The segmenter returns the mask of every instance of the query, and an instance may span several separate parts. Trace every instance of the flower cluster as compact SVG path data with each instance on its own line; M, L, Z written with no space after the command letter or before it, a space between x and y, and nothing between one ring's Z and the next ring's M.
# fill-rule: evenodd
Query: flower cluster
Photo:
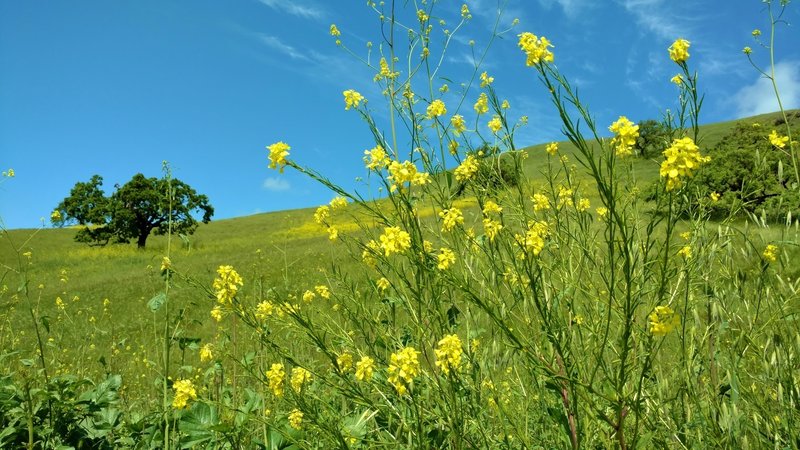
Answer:
M293 390L297 393L301 391L304 385L312 381L312 374L307 370L301 367L296 367L292 369L291 379L290 382Z
M668 48L670 59L679 64L685 62L690 57L688 50L690 46L690 41L680 38L673 42L673 44Z
M489 76L487 72L483 72L480 76L481 84L480 86L484 88L492 84L494 80L494 78L490 76Z
M529 32L524 32L519 35L519 40L518 44L521 50L527 54L526 66L533 66L542 62L553 62L554 58L553 53L547 48L554 46L544 37L538 38L537 36Z
M499 132L502 127L502 121L499 115L494 115L492 119L487 124L490 130L495 134Z
M548 144L545 149L548 154L552 156L556 155L558 151L558 144L557 142L553 142L549 144Z
M694 171L703 163L710 161L710 157L705 157L700 154L699 148L692 139L688 137L673 140L672 145L663 152L665 158L660 167L660 176L667 179L667 190L670 191L676 188L681 188L684 178L691 177Z
M217 268L218 277L213 282L212 286L215 291L216 297L219 303L224 304L231 304L240 287L243 285L243 281L241 277L231 265L224 265Z
M274 363L269 370L265 374L268 382L268 386L276 397L282 397L283 395L284 384L285 374L284 365L280 363Z
M482 223L483 223L484 231L489 240L493 242L495 238L503 227L502 223L498 220L492 217L494 215L498 215L502 212L502 208L493 201L487 201L482 211L484 216Z
M380 247L383 251L385 256L389 256L394 253L400 253L410 248L411 242L410 234L396 226L394 227L384 227L384 233L379 237L380 243Z
M539 193L535 193L531 198L533 205L534 211L538 211L550 209L550 202L547 196Z
M452 116L451 121L451 125L453 129L454 135L459 135L465 131L466 131L466 124L464 120L463 116L457 114Z
M463 214L461 210L455 207L451 207L453 208L446 209L440 212L439 215L442 219L442 232L448 232L454 229L458 225L463 224L464 220Z
M543 221L532 221L529 225L528 229L524 235L516 235L518 244L523 248L525 252L538 256L544 247L545 239L549 234L549 227L547 223Z
M281 141L268 146L270 163L269 168L273 169L278 168L281 174L283 171L284 167L286 164L286 158L289 154L288 150L292 147Z
M213 349L212 345L209 343L207 343L200 348L200 352L199 353L201 362L205 362L209 361L213 359L213 353L212 349Z
M650 331L654 336L664 336L670 332L680 324L680 317L668 306L657 306L647 319L649 319Z
M365 155L363 159L368 170L380 170L388 166L390 162L390 158L384 149L381 145L377 145L377 146L370 150L365 150Z
M345 104L345 110L352 108L358 107L361 101L365 101L364 97L356 91L351 89L352 90L347 90L343 91L344 98Z
M290 426L293 428L298 430L301 429L302 424L304 415L303 412L296 408L289 413L287 418Z
M631 155L633 146L636 144L636 141L639 136L639 126L630 121L626 116L620 116L618 120L609 127L609 130L615 134L615 136L612 140L611 143L615 150L617 156L624 156Z
M785 148L785 147L789 140L789 136L779 136L776 130L772 130L768 137L771 144L776 147L781 149Z
M172 387L175 392L172 405L175 409L183 409L187 407L190 400L197 400L197 395L196 390L191 380L178 380L174 382Z
M463 352L461 339L455 334L444 336L438 343L437 347L434 351L436 358L436 366L440 368L445 375L449 375L450 370L457 371L461 363L461 359Z
M388 179L392 181L391 190L394 191L405 183L420 186L430 182L430 175L425 172L419 172L414 164L409 161L405 161L401 163L397 161L393 161L389 163L388 169L389 175Z
M455 253L451 250L447 248L441 248L439 253L437 256L437 268L440 270L444 270L448 269L451 265L455 263L456 259Z
M345 352L338 356L336 360L337 367L340 372L344 373L350 370L353 366L353 356L350 352Z
M355 375L358 380L363 381L368 381L372 379L373 374L375 366L375 363L373 359L367 356L363 356L360 360L356 365L356 370Z
M390 355L390 363L387 372L387 379L395 388L399 395L404 395L416 376L420 374L420 364L418 358L420 352L412 347L405 347L399 351Z
M470 180L477 173L479 169L479 163L478 158L473 155L469 155L454 171L455 176L457 181L461 182Z
M385 57L382 57L379 62L379 66L380 68L378 74L375 74L374 81L378 81L382 79L391 80L399 76L399 72L393 72L390 67Z
M763 259L768 262L776 262L778 255L778 247L773 244L768 244L762 254Z
M432 102L428 106L426 111L428 118L433 118L441 116L446 114L447 110L445 105L443 101L439 99L437 99Z
M477 114L483 114L488 112L488 97L485 93L481 93L478 98L478 99L474 105L474 109Z

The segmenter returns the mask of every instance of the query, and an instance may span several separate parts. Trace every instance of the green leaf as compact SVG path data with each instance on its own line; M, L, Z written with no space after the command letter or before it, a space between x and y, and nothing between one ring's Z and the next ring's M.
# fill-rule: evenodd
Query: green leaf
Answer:
M205 443L209 443L215 438L214 427L219 421L218 413L215 407L203 402L196 402L188 412L181 417L179 425L180 431L186 434L186 439L181 441L181 448L186 449L195 447Z
M161 292L152 298L147 304L151 311L155 312L162 307L165 302L166 302L167 298L165 293Z

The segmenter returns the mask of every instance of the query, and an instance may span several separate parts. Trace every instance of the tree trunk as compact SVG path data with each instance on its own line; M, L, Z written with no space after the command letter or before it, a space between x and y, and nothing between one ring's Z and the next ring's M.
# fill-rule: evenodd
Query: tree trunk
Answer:
M148 231L144 231L140 232L137 243L137 247L140 249L144 249L146 244L147 237L149 236L149 229Z

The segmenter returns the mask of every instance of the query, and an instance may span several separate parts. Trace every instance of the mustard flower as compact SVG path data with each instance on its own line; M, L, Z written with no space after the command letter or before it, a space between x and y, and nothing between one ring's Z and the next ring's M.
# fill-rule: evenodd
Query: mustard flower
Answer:
M378 74L374 77L374 81L378 81L382 79L391 80L399 76L399 73L391 71L391 69L385 57L382 57L379 61L379 66L380 68Z
M297 393L301 391L304 385L311 382L313 378L311 373L307 370L301 367L294 367L292 370L291 378L290 382L293 390Z
M379 237L380 243L380 248L384 251L384 255L387 257L394 253L400 253L409 249L411 245L411 239L410 235L399 227L395 226L396 227L384 227L384 233Z
M699 148L692 139L688 137L673 140L672 145L663 152L665 158L660 167L659 173L662 178L667 178L667 191L682 187L683 179L692 176L694 171L703 163L710 161L710 157L705 157L700 154Z
M406 183L420 186L430 182L430 174L423 172L419 172L414 164L409 161L405 161L401 163L397 161L392 161L388 167L389 176L388 179L392 181L391 190L394 191L399 187Z
M538 211L550 209L550 202L547 196L539 193L535 193L531 198L533 205L534 211Z
M776 147L781 149L785 148L785 147L789 140L789 136L782 136L778 135L777 131L773 129L769 135L769 140L772 145Z
M217 301L222 304L231 304L238 291L239 287L243 286L243 281L241 277L231 265L222 265L217 270L218 276L213 282L212 286L216 293Z
M590 207L590 203L589 199L583 198L581 198L578 202L576 206L576 210L579 212L583 212L589 209Z
M287 164L286 158L289 154L290 146L285 143L281 141L268 146L270 163L269 168L273 169L278 168L280 173L282 173L285 165Z
M275 362L265 374L268 382L268 385L275 397L282 397L284 392L284 380L286 375L283 364Z
M316 209L313 217L315 222L318 224L322 224L330 215L330 207L327 205L321 205Z
M209 361L213 359L213 350L212 352L213 346L209 343L206 344L200 348L200 352L199 353L201 362L204 362Z
M437 257L437 268L440 270L445 270L455 263L456 259L455 253L451 250L447 248L441 248L438 256Z
M491 242L493 242L495 238L499 233L503 226L500 222L487 217L483 219L484 232Z
M317 285L316 287L315 285L315 290L320 297L326 299L330 299L331 295L330 290L328 286L322 285Z
M690 246L688 245L684 245L678 252L678 254L687 260L692 258L692 250Z
M453 140L449 142L448 147L449 153L454 156L456 155L459 147L459 143L457 141Z
M552 142L545 147L545 149L548 154L553 156L557 154L558 150L558 143L556 142Z
M752 34L753 37L756 38L760 36L762 34L760 29L754 29L751 34Z
M302 298L304 302L309 303L313 301L316 296L316 295L312 290L307 290L303 293Z
M426 13L425 11L420 9L420 10L417 11L417 15L419 22L424 24L424 23L428 21L429 17Z
M673 44L668 48L670 59L679 64L685 62L690 57L688 50L690 46L690 41L680 38L673 42Z
M337 228L333 226L329 226L327 229L329 241L334 241L338 240L339 232Z
M287 418L290 426L294 429L299 430L302 428L302 424L304 415L303 412L296 408L289 413Z
M503 100L503 102L501 104L501 108L504 109L508 109L510 108L510 104L508 100Z
M407 393L408 388L420 373L420 364L418 358L420 352L412 347L405 347L399 351L391 354L389 366L387 370L387 381L393 385L399 395L403 395Z
M461 9L461 14L462 18L466 19L471 18L470 12L467 4L462 4Z
M343 91L344 98L345 104L345 110L349 110L350 108L354 108L358 107L361 101L365 101L364 97L361 94L354 90L351 89Z
M374 240L370 240L366 245L362 253L362 259L369 267L376 268L377 263L375 256L380 250L380 244Z
M473 178L477 173L479 169L479 162L477 158L473 155L469 155L454 171L455 179L460 182L467 181Z
M657 306L652 313L648 316L651 333L656 336L664 336L670 332L680 324L680 317L668 306Z
M271 316L274 312L275 306L271 302L267 301L261 301L256 307L255 315L257 319L261 320L265 320L267 317Z
M357 364L356 362L356 370L355 374L356 378L360 381L371 381L374 372L375 364L373 359L367 356L363 356Z
M376 286L382 291L384 291L390 287L390 283L388 279L384 277L383 277L378 280L377 279Z
M440 218L442 218L442 232L447 232L451 231L459 225L462 225L464 222L464 217L462 211L455 207L443 210L439 214Z
M763 259L768 262L775 262L779 254L779 249L776 245L772 244L768 244L762 254Z
M345 352L338 356L337 357L336 362L338 370L342 373L349 371L353 366L353 356L350 352Z
M390 162L388 155L381 145L378 145L371 150L367 150L363 153L365 154L364 159L367 169L372 170L380 170L388 166Z
M528 229L524 235L518 235L516 236L518 244L520 245L525 252L538 256L543 249L545 244L545 240L549 234L549 228L547 223L543 221L534 221L529 224Z
M451 117L451 124L453 131L455 135L459 135L466 130L466 124L464 120L463 116L457 114Z
M485 203L482 211L484 215L499 214L502 212L502 207L497 204L493 201L489 200L485 202Z
M526 66L533 66L545 62L553 62L554 58L553 53L547 48L554 46L544 37L540 38L529 32L525 32L518 35L519 39L518 45L522 51L526 53L527 57L526 62Z
M432 119L443 115L447 113L446 107L443 101L439 99L436 99L428 105L426 112L428 117Z
M56 306L61 310L65 310L65 304L61 297L57 297L55 301Z
M747 55L748 55L752 54L752 50L751 47L747 46L745 46L742 50L743 53Z
M639 126L634 124L624 116L620 116L618 120L609 127L609 130L615 133L615 137L612 139L611 144L615 149L617 156L626 156L632 154L632 149L635 144L639 134L638 130Z
M183 409L187 407L190 400L197 400L197 395L196 390L191 380L177 380L173 383L172 387L175 392L172 405L176 409Z
M474 109L477 114L483 114L488 112L488 98L486 94L482 92L479 96L478 99L474 105Z
M491 131L495 134L499 132L502 127L502 123L501 119L498 115L494 115L494 117L489 121L487 125Z
M59 210L55 210L51 212L50 218L52 222L58 222L62 221L62 217L63 218L61 213Z
M436 366L440 368L445 375L449 375L451 370L457 371L461 363L461 359L463 352L461 339L455 334L445 336L438 342L437 347L434 351L436 358Z
M172 265L170 258L168 256L164 256L161 263L160 270L162 272L164 272L170 269Z
M424 47L420 55L422 59L426 59L430 54L430 51L428 47Z
M223 313L221 308L218 305L213 308L212 309L210 313L211 317L216 321L219 322L221 321L223 317Z
M339 37L341 34L336 25L335 24L331 24L330 27L330 35L334 37Z
M676 75L672 77L670 81L675 84L675 85L680 86L682 85L684 81L681 75L680 74L676 74Z
M719 201L720 197L720 195L716 192L712 192L710 195L710 197L711 201L715 203Z
M573 200L572 198L573 194L573 190L568 188L564 186L559 186L559 190L557 195L558 201L559 206L564 205L569 207L573 206Z
M341 196L337 196L332 199L329 203L329 205L333 210L346 207L348 203L346 198Z
M480 76L481 84L480 86L485 88L486 87L492 84L494 80L494 78L490 76L484 71Z

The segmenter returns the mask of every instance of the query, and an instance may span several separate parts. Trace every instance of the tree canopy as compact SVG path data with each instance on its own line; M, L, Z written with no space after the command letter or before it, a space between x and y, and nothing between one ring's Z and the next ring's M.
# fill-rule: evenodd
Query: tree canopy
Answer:
M144 248L151 231L157 235L166 234L171 229L172 233L185 234L192 234L199 224L193 213L202 214L201 221L208 224L214 211L206 196L197 193L193 188L179 180L166 178L147 178L141 173L133 176L131 180L122 186L115 186L116 190L111 196L106 196L102 188L103 178L95 174L89 181L76 183L69 195L56 208L59 214L54 214L54 225L63 225L76 224L82 226L75 236L75 240L93 245L105 245L110 242L126 243L135 239L139 248Z

